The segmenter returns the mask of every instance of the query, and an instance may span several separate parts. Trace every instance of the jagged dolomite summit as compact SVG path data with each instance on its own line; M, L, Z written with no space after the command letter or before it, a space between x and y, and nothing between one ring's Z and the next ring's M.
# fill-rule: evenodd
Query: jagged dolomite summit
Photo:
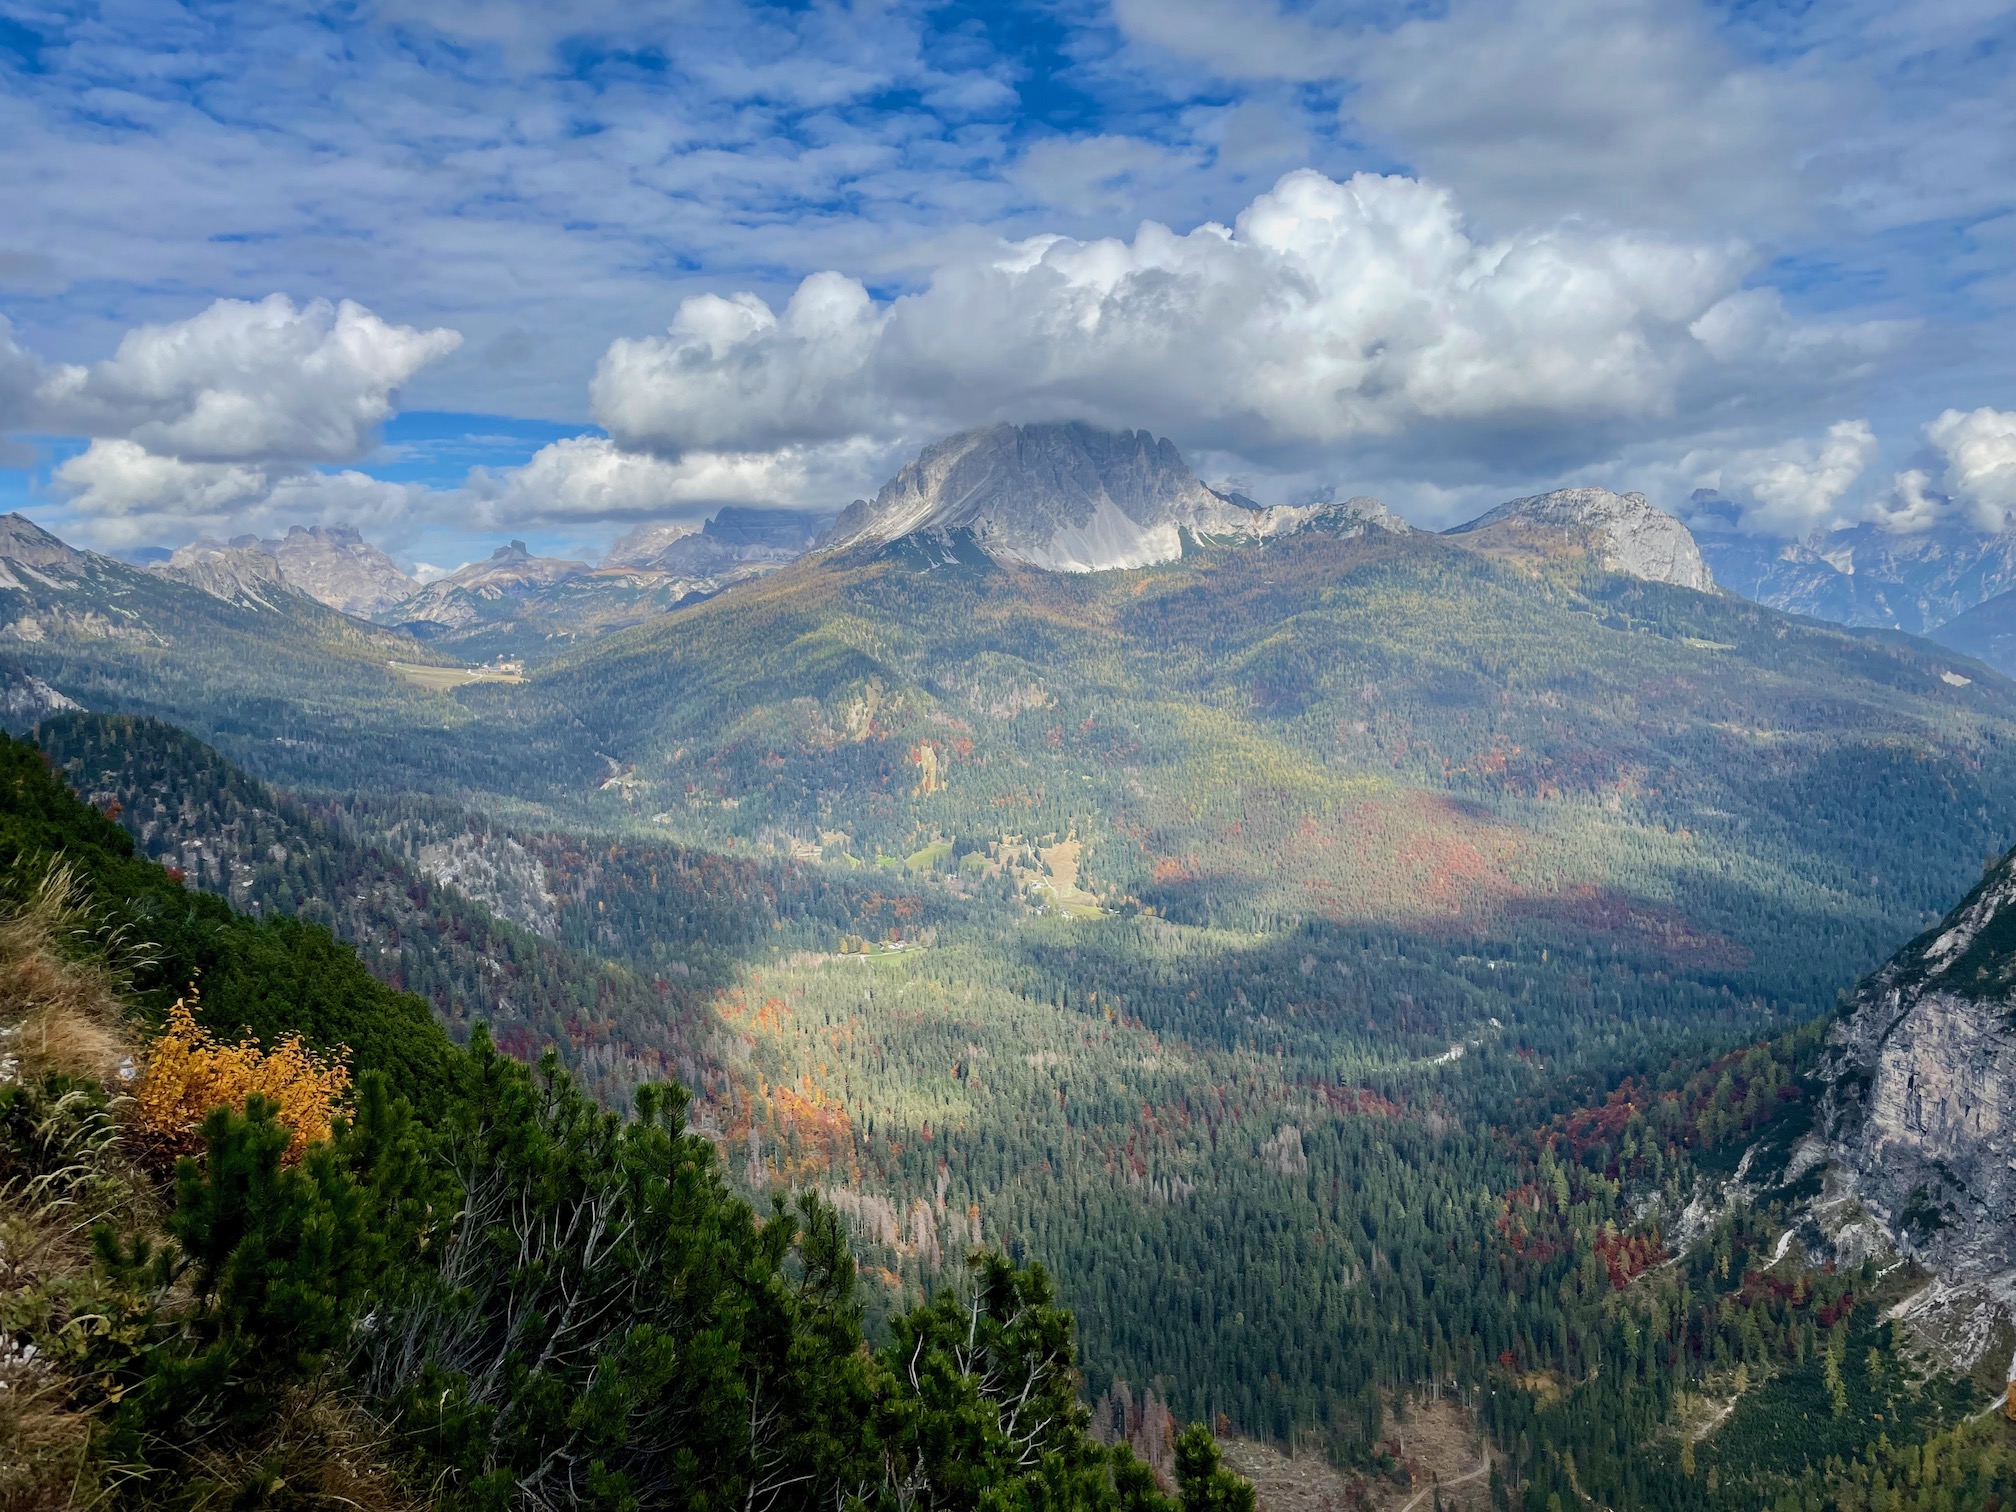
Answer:
M1550 534L1566 537L1593 551L1605 569L1651 581L1711 592L1716 585L1691 532L1681 521L1651 505L1642 493L1617 494L1601 488L1575 488L1514 500L1446 533L1451 536L1480 536L1513 542L1522 537Z
M908 535L968 529L989 556L1054 571L1084 572L1143 566L1180 557L1182 529L1204 534L1266 535L1270 513L1208 488L1192 472L1173 443L1144 431L1107 431L1082 422L1000 424L956 435L926 448L870 501L858 501L839 517L828 540L833 546L892 541Z

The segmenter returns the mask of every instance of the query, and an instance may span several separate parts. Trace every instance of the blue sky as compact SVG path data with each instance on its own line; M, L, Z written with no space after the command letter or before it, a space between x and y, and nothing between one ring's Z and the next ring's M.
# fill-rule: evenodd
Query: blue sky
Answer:
M1866 518L1907 530L1948 518L1999 526L2016 507L2016 129L2008 3L1694 5L1690 0L1469 0L1435 6L1088 0L1046 5L484 4L0 4L0 502L108 549L350 520L405 558L454 564L511 535L580 556L644 517L697 517L728 501L838 508L935 435L992 419L1079 417L1170 434L1210 477L1271 500L1370 491L1428 525L1561 481L1639 488L1675 509L1699 486L1726 492L1752 530L1785 534Z

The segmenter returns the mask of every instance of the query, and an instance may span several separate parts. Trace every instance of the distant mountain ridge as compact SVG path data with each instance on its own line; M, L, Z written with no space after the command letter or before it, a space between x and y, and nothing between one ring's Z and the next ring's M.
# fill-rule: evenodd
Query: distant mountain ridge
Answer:
M870 501L858 500L840 515L824 544L837 548L893 542L906 537L966 531L993 558L1052 571L1087 572L1144 566L1180 557L1183 531L1213 535L1264 535L1288 523L1242 498L1214 491L1197 478L1172 442L1145 431L1108 431L1080 421L1021 425L999 424L955 435L925 448Z
M1889 629L1928 636L2016 676L2016 640L2000 628L2016 618L2016 600L1992 607L2016 590L2016 532L1988 532L1948 521L1920 531L1894 531L1870 522L1790 540L1703 528L1698 535L1706 558L1725 587L1768 606L1850 626ZM1711 498L1697 498L1706 521L1719 524Z
M522 597L592 571L587 562L534 556L524 541L514 539L487 558L468 564L432 582L382 616L387 621L422 632L465 628L484 617L484 605Z
M1511 501L1445 533L1460 543L1515 551L1545 546L1544 537L1560 536L1593 551L1605 569L1649 581L1662 582L1706 592L1714 589L1715 581L1691 532L1682 522L1651 505L1642 493L1617 494L1601 488L1570 488Z
M258 593L263 585L284 587L302 593L329 607L365 619L410 598L421 586L353 527L294 526L279 539L263 540L250 534L233 538L227 545L205 540L179 548L164 562L150 563L148 570L230 599L245 593Z
M1180 558L1185 538L1262 541L1313 528L1410 530L1374 498L1267 507L1203 484L1172 442L1146 431L1109 431L1081 422L986 426L929 445L870 500L858 500L841 515L821 544L836 550L914 540L943 557L965 541L993 560L1060 572L1080 573L1142 567ZM1712 592L1715 581L1686 525L1637 495L1580 487L1513 500L1447 533L1458 544L1500 555L1554 557L1565 549L1590 551L1605 571Z
M810 548L830 519L798 510L726 506L698 527L682 523L653 522L637 527L618 540L605 556L602 565L653 569L689 576L727 576L746 568L764 568L789 563Z

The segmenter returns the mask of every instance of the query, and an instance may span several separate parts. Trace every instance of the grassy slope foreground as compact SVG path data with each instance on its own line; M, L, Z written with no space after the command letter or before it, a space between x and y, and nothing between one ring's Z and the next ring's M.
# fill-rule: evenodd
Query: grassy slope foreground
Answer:
M447 1043L417 1000L387 991L313 926L250 922L134 856L126 833L66 793L31 746L0 743L0 852L6 897L0 920L0 1235L8 1285L0 1296L0 1501L12 1510L96 1504L211 1507L1008 1508L1177 1512L1145 1464L1093 1440L1074 1388L1072 1328L1042 1270L977 1256L970 1284L892 1321L883 1353L864 1349L851 1259L832 1213L810 1199L760 1216L721 1183L711 1142L686 1131L678 1088L642 1091L628 1120L594 1108L550 1062L536 1071L496 1054L480 1034L467 1052ZM263 1006L266 1044L232 1047L182 1025L144 1049L152 1000L200 955L233 985L205 1002L211 1020ZM1174 1465L1185 1509L1252 1507L1201 1428L1180 1440ZM329 1140L325 1091L343 1078L272 1082L268 1070L349 1055L363 1073ZM135 927L162 926L159 949Z

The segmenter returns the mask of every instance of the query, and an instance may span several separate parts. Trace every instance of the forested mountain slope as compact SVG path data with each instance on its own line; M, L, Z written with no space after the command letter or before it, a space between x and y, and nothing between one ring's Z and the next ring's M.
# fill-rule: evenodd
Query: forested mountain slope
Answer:
M416 999L384 989L319 928L246 919L133 854L128 835L65 792L34 748L0 736L0 1214L7 1284L0 1296L0 1495L10 1505L692 1509L804 1506L864 1512L1040 1506L1063 1512L1163 1512L1253 1508L1201 1425L1184 1434L1166 1488L1125 1448L1100 1445L1075 1394L1073 1327L1042 1268L976 1256L968 1286L894 1319L877 1352L863 1338L854 1266L831 1212L810 1199L758 1213L722 1183L711 1142L687 1130L681 1090L652 1088L628 1120L595 1108L549 1060L536 1071L498 1055L480 1032L466 1051L449 1044ZM202 967L209 1030L176 1008L159 1034L160 1003ZM257 1037L225 1027L244 1013Z
M1777 985L1819 1001L1921 924L2008 839L2016 780L2016 687L1935 647L1807 625L1732 599L1597 573L1517 570L1431 537L1363 528L1191 549L1181 562L1134 572L1058 575L936 556L905 543L865 558L816 559L564 658L523 689L471 689L466 700L540 750L586 739L613 764L590 813L712 843L796 843L870 859L945 843L969 866L1047 875L1028 843L1076 835L1078 890L1112 908L1251 929L1302 920L1373 921L1501 939L1564 933L1719 971L1786 970L1781 942L1839 941L1845 953Z
M1061 575L1001 564L959 530L818 556L564 655L517 683L474 684L320 722L302 746L221 736L298 794L331 838L389 858L330 915L344 929L431 929L448 976L519 951L667 992L665 1015L607 1011L577 1045L568 1015L524 1011L531 1041L645 1058L705 1023L694 1108L747 1188L828 1193L865 1258L871 1320L943 1286L974 1242L1055 1262L1084 1334L1089 1395L1152 1385L1175 1409L1284 1444L1309 1433L1374 1491L1406 1480L1382 1415L1429 1390L1494 1430L1516 1483L1545 1497L1596 1484L1612 1506L1749 1506L1733 1490L1662 1502L1688 1405L1729 1368L1720 1302L1784 1232L1763 1221L1729 1230L1729 1262L1681 1258L1701 1159L1728 1159L1805 1069L1795 1045L1753 1067L1724 1053L1813 1019L1845 985L1926 924L2008 843L2016 790L2016 687L1926 643L1806 624L1732 598L1599 571L1592 553L1525 539L1509 561L1344 508L1262 541L1183 538L1180 559L1129 571ZM257 847L316 848L280 802L137 765L107 747L91 757L163 843L244 860L278 906L313 908L321 873L258 862ZM1598 1160L1580 1177L1535 1137L1631 1089L1672 1089L1685 1111L1629 1181ZM1659 1374L1635 1356L1628 1401L1566 1384L1627 1379L1615 1294L1636 1274L1625 1255L1670 1261L1708 1315L1668 1302ZM527 931L398 902L415 873L479 897ZM1955 1397L1931 1394L1912 1431L1942 1431ZM215 691L187 703L190 728L215 734ZM1862 1454L1865 1424L1842 1424L1827 1453ZM1577 1411L1604 1425L1599 1447L1576 1438ZM1781 1456L1771 1492L1809 1471ZM259 670L223 669L227 694Z
M519 838L442 800L303 802L250 777L194 738L154 720L77 713L43 720L34 738L80 796L119 820L147 856L256 917L296 917L327 926L391 986L420 995L458 1041L482 1021L502 1048L529 1061L551 1046L591 1091L620 1106L640 1082L674 1077L703 1092L718 1079L713 997L749 955L764 959L854 932L878 937L900 919L943 915L943 899L920 898L904 909L905 888L828 875L789 861L737 862L671 846L587 848L564 834L528 833ZM648 871L652 909L634 922L649 931L650 949L615 949L608 907Z
M437 784L445 772L495 766L495 753L457 742L453 730L467 718L452 700L417 684L399 669L437 659L409 635L351 618L275 581L231 575L226 597L69 546L18 515L0 516L0 656L87 709L150 715L178 722L266 770L348 784L368 765L387 783L396 783L419 759ZM10 724L24 729L34 716L30 709Z

